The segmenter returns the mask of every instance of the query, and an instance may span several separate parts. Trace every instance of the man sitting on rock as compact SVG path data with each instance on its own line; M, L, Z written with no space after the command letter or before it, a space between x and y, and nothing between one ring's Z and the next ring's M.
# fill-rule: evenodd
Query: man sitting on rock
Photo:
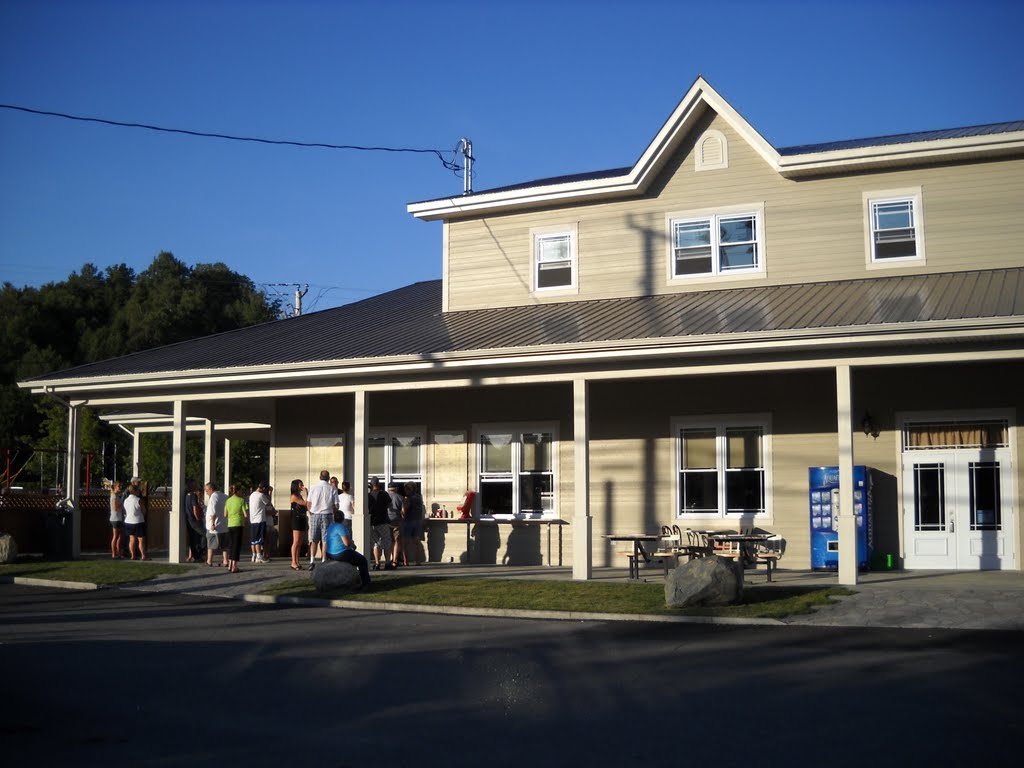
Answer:
M329 560L347 563L356 567L359 571L363 590L370 585L368 562L364 556L357 552L351 538L351 532L346 525L343 516L337 512L333 523L329 525L326 534L326 542L327 556Z

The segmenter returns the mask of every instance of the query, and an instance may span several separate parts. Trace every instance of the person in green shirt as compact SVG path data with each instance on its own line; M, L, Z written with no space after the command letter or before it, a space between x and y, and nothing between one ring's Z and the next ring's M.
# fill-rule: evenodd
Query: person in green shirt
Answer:
M234 573L238 572L237 564L239 559L245 522L248 518L248 505L244 495L246 490L240 485L234 483L230 488L231 494L225 504L225 513L227 517L229 544L228 552L229 572Z

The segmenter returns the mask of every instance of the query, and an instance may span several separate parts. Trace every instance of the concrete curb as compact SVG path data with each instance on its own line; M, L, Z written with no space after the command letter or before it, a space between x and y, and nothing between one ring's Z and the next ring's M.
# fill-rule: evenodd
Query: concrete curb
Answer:
M770 619L700 616L666 616L639 614L624 614L476 608L406 604L402 603L372 602L248 594L237 598L249 603L342 608L342 609L399 612L501 618L517 618L539 620L671 623L694 624L751 625L785 626L786 622L776 619Z
M256 594L247 594L235 597L222 597L249 603L262 604L341 608L349 610L361 610L500 618L515 618L537 620L665 623L692 624L786 626L786 622L776 619L743 618L706 616L666 616L639 614L626 614L477 608L380 602L359 602L336 599L305 598ZM0 583L13 583L23 585L90 591L105 588L93 583L52 580L17 576L1 576ZM132 590L134 584L108 585L112 588ZM191 594L187 591L175 590L175 594ZM134 590L155 593L149 590Z
M79 582L45 579L21 576L4 576L0 578L0 583L10 583L28 586L36 586L57 588L84 591L92 591L101 589L100 585L86 582Z

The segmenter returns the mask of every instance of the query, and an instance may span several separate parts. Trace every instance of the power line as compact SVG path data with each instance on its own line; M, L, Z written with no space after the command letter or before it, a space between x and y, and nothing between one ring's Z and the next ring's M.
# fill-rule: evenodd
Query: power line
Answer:
M433 154L439 159L446 169L457 172L463 169L455 160L459 149L446 151L452 155L452 159L448 161L443 150L395 147L346 145L317 142L305 142L290 140L239 136L187 129L171 128L141 123L116 121L104 118L89 117L35 109L17 105L0 104L0 108L38 115L53 117L76 121L96 123L110 126L132 128L204 138L215 138L233 141L311 148L375 152Z

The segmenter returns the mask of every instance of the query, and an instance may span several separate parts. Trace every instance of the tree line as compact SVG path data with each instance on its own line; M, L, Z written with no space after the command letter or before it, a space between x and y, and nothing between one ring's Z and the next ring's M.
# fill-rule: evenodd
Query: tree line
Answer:
M17 381L168 344L175 343L276 319L281 315L280 303L267 297L249 279L220 263L187 265L168 252L160 252L147 269L138 273L123 263L101 269L89 262L65 280L36 287L17 287L6 281L0 290L0 334L5 349L0 359L0 449L11 450L13 472L10 484L34 490L51 488L63 475L60 453L66 448L67 410L58 401L31 395L17 387ZM92 453L90 485L99 487L104 479L128 479L131 471L131 438L118 428L100 421L90 409L81 409L81 453ZM145 435L140 453L140 474L154 487L170 483L170 436ZM239 482L251 482L266 476L267 443L240 441L232 444L232 466ZM203 480L201 450L194 450L192 438L187 445L187 469L191 477ZM0 455L0 477L5 473L5 456Z

